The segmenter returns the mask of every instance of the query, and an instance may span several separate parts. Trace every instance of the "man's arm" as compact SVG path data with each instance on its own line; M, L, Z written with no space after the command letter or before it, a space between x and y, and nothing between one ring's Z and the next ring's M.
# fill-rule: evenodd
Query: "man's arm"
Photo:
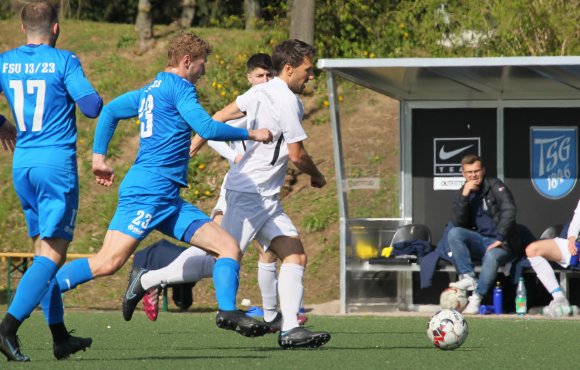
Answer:
M95 135L93 149L92 171L96 177L97 184L109 187L114 183L114 170L106 162L106 157L108 146L116 129L119 120L134 117L138 115L138 103L139 91L132 91L118 97L105 106L102 111L95 130Z
M76 101L76 103L79 108L84 115L89 118L94 118L98 117L98 116L101 111L103 107L103 102L101 97L95 92L83 97Z
M463 194L464 186L458 192L452 206L451 215L451 221L453 225L458 227L469 228L469 195L465 196Z
M220 141L239 140L246 140L248 139L256 141L269 143L272 139L272 135L270 131L264 128L255 130L248 130L244 128L239 128L233 127L211 118L205 110L196 101L196 104L186 106L187 110L180 110L181 115L188 124L202 139L207 140L211 139ZM190 151L191 154L191 146Z
M0 141L5 151L10 150L13 152L16 141L17 133L16 127L2 115L0 115Z
M214 141L210 140L208 144L211 148L223 157L232 162L237 163L241 159L241 155L239 155L236 151L232 149L232 147L225 142L218 141Z
M239 118L243 117L246 114L240 110L235 101L226 106L221 110L215 113L212 117L215 121L225 122Z
M508 235L516 226L516 216L517 210L514 199L511 192L503 182L496 180L493 184L491 190L497 200L499 208L499 221L496 227L498 235L498 241L505 242Z
M325 177L318 169L307 152L303 145L302 140L297 142L287 144L289 152L289 158L296 167L305 173L311 176L311 186L318 188L323 187L326 183Z

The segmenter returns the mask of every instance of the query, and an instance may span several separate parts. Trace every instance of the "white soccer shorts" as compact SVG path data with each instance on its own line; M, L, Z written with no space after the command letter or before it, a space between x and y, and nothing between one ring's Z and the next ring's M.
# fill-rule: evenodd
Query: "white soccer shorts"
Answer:
M557 238L552 239L555 241L559 248L561 252L562 256L562 260L556 262L559 264L564 268L568 268L571 256L571 255L568 249L568 240L566 239L557 237Z
M256 193L246 193L227 190L226 197L228 209L222 222L222 227L231 234L240 245L243 254L253 239L257 240L262 246L270 246L272 240L278 236L285 236L296 237L299 235L296 228L287 214L285 214L279 199L277 195L264 197Z

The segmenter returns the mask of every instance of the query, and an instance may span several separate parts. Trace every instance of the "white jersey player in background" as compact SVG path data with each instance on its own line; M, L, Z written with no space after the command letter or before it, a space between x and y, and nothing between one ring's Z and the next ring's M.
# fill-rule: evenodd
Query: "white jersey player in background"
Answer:
M565 269L569 266L571 256L575 256L577 252L575 243L578 237L580 230L580 200L574 212L573 218L569 226L566 239L558 237L550 239L539 240L530 244L526 249L526 254L532 267L536 273L539 279L553 298L549 306L544 309L544 315L552 317L557 317L570 314L570 305L559 285L552 267L548 261L556 262Z

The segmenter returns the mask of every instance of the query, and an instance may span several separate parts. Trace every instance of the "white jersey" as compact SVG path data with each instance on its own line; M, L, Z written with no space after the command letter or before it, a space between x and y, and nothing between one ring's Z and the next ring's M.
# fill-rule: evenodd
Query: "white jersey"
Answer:
M236 99L236 103L239 109L246 113L248 129L268 128L272 133L273 141L267 144L250 141L246 142L246 151L241 161L232 167L226 181L226 189L241 192L258 193L264 196L271 196L279 193L284 181L288 163L288 149L286 144L299 142L305 140L307 136L301 124L304 109L301 101L288 87L284 81L276 77L268 82L255 86Z
M569 227L567 235L568 238L572 236L576 238L578 235L580 231L580 200L574 212L574 216L569 226Z

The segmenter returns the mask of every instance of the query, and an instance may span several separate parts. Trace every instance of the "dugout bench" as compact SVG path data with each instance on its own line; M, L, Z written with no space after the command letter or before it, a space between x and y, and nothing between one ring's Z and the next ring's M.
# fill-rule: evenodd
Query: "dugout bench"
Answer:
M421 272L420 265L416 262L401 264L382 264L372 263L367 260L361 262L360 266L356 270L360 272L395 272L397 275L397 296L401 301L399 307L405 310L416 310L413 300L413 272ZM559 279L560 286L566 294L566 296L570 301L570 286L569 281L572 276L580 277L580 270L576 269L573 270L569 269L555 268L554 270ZM454 277L449 281L453 281L457 278L457 273L453 265L448 264L441 266L436 269L436 273L447 273ZM533 273L533 269L527 268L522 272L527 273ZM482 266L475 266L476 273L480 272ZM498 273L503 273L501 269Z
M0 252L0 258L3 262L7 262L7 286L6 290L7 298L6 302L9 303L12 298L12 273L18 273L23 274L27 271L29 264L32 260L35 255L29 252ZM92 254L68 253L67 255L67 259L71 259L84 258L92 256Z
M378 280L382 279L390 273L395 275L396 286L392 294L396 305L399 310L410 311L420 310L420 306L415 303L413 296L417 293L418 285L414 283L413 274L421 273L421 268L417 258L407 258L403 255L402 258L358 258L349 264L348 272L353 276L374 275ZM392 246L397 242L416 239L431 241L429 230L422 224L407 224L396 227L390 243L383 244ZM567 299L571 302L570 281L571 277L580 277L580 268L562 268L553 262L552 266L559 280L559 284L566 294ZM457 273L453 264L440 259L436 266L435 274L447 273L449 281L456 281ZM562 225L556 225L548 228L541 234L540 239L550 239L557 236L562 229ZM524 260L525 256L510 264L499 268L498 274L508 277L512 266ZM523 267L520 271L522 275L536 274L531 267ZM481 271L481 262L474 261L476 274ZM357 305L353 300L349 306L349 310L357 310ZM380 299L376 303L375 309L381 306ZM377 253L380 257L380 242L379 241ZM509 274L504 273L506 266ZM357 244L354 239L351 244ZM371 300L369 305L374 305ZM364 303L359 309L363 309ZM544 289L542 285L539 289ZM434 285L436 280L434 276Z
M26 252L0 252L0 260L7 263L7 274L6 301L8 305L12 298L12 281L13 273L20 273L20 277L27 271L29 264L35 256L34 253ZM163 299L162 308L164 312L168 312L168 302L167 287L162 288L162 295ZM67 253L67 259L88 258L94 254L71 253Z

